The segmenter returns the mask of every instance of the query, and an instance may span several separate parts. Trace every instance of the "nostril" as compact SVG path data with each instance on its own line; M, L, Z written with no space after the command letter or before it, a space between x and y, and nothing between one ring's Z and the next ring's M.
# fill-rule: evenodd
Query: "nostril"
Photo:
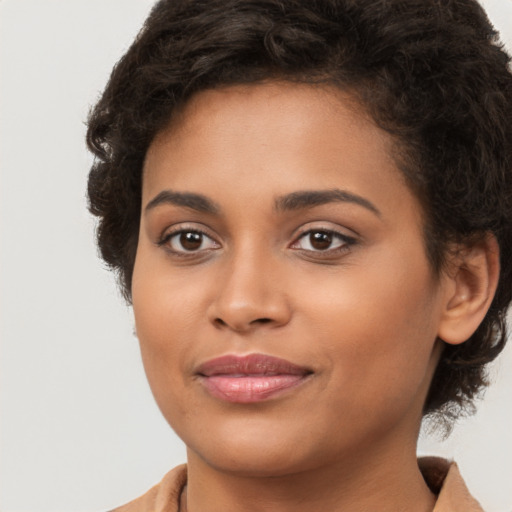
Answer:
M258 318L254 320L253 320L246 324L245 323L246 327L248 327L252 325L262 325L272 323L273 320L270 318ZM214 323L218 328L222 327L222 328L230 326L230 324L221 318L218 317L214 319ZM238 330L236 325L231 325L232 328L234 328Z
M272 319L268 318L260 318L262 319L257 319L251 322L251 324L254 323L266 324L272 322Z
M220 318L216 318L214 321L215 324L219 327L223 327L227 326L227 323L223 320Z

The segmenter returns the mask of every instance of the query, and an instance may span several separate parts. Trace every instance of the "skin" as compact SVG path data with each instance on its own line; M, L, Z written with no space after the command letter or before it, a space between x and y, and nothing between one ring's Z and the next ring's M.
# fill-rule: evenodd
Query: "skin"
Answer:
M189 470L187 502L188 511L364 511L432 510L435 500L423 480L416 463L416 445L423 404L441 349L437 336L448 328L447 309L457 307L461 279L446 275L434 276L425 253L421 207L392 160L392 140L366 117L351 98L332 88L284 83L267 83L201 92L189 101L178 117L156 137L148 152L144 169L141 225L132 290L136 327L146 371L154 396L168 422L187 445ZM229 403L208 394L195 372L199 364L224 354L268 354L311 369L313 374L302 384L268 400L252 404ZM294 192L343 190L370 202L337 201L289 210L276 207L276 199ZM154 199L166 191L202 194L218 207L214 213ZM331 247L321 251L312 245L308 231L333 231ZM180 243L180 234L201 231L199 248L186 251Z

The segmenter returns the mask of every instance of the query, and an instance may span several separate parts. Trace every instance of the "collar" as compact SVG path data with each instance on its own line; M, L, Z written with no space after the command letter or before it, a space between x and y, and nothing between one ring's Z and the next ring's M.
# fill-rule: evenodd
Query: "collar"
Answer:
M461 476L460 472L456 463L437 457L425 457L418 460L420 469L427 484L433 493L439 495L433 512L484 512L481 506L470 494Z

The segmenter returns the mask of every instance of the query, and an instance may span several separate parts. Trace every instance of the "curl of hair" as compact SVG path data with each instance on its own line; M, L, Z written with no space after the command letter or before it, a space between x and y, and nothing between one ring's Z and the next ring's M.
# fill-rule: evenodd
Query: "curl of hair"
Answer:
M97 237L102 257L118 275L125 298L129 301L138 234L141 203L141 179L146 151L156 134L165 127L190 96L204 89L270 80L287 80L312 84L327 83L353 93L379 126L395 137L395 160L424 208L426 250L434 270L440 272L452 243L474 243L491 232L498 240L501 257L501 273L497 292L485 320L469 340L458 346L446 345L434 377L424 410L427 415L438 413L449 419L470 408L473 401L486 384L485 366L501 352L506 340L506 311L512 298L512 82L510 60L480 5L474 0L162 0L156 4L135 41L115 67L103 95L89 115L87 143L96 158L89 175L88 192L90 211L99 218Z

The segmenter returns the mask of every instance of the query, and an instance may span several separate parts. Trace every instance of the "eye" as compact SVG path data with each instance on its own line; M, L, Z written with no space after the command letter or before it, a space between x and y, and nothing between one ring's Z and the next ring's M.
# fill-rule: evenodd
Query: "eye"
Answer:
M179 254L196 253L209 250L216 249L220 247L218 243L210 237L201 231L188 229L183 229L167 234L159 243L159 245L165 245L171 252Z
M316 252L329 252L343 249L355 243L355 239L330 230L314 229L316 230L310 230L304 233L292 244L291 248L305 251Z

